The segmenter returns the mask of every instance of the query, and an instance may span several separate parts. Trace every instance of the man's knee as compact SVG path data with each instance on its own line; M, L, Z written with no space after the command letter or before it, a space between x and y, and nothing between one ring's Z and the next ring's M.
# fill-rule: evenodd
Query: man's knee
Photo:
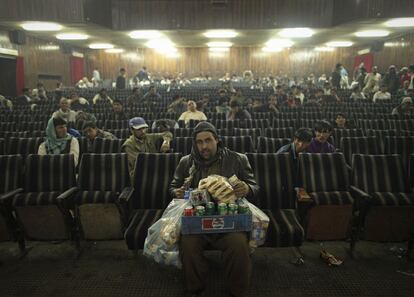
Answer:
M248 238L246 233L238 232L236 233L228 233L223 236L222 241L223 239L222 250L224 251L228 251L234 253L240 254L244 254L248 255L249 251Z
M194 253L195 251L199 251L203 250L204 241L201 235L182 235L180 241L180 248L183 253L187 252L191 252Z

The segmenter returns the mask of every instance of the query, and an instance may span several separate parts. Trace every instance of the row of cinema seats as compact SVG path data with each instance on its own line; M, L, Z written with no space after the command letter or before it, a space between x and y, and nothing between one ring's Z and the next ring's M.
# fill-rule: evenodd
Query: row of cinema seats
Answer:
M414 150L414 136L383 136L392 134L393 129L388 131L370 130L369 134L376 136L362 136L362 131L357 129L335 129L331 141L339 151L343 152L347 164L351 165L352 157L355 154L400 154L404 164L408 164L408 157ZM273 153L277 152L279 148L291 142L291 137L290 133L294 133L292 128L276 132L280 134L271 134L277 136L288 136L281 138L275 138L258 136L257 138L253 135L259 135L258 131L252 130L241 131L251 136L222 136L220 137L226 147L232 150L242 153ZM0 139L0 154L20 154L24 156L31 154L36 154L39 146L44 139L38 137L36 138L9 138L5 140ZM125 140L121 139L113 140L96 138L93 144L91 153L121 153L121 146ZM191 152L192 144L192 137L175 137L172 142L170 151L186 155ZM88 151L86 138L79 138L81 156ZM267 132L275 132L274 129Z
M19 155L0 156L0 179L5 182L0 184L1 201L0 236L1 240L16 240L24 253L26 240L73 240L80 249L81 240L104 240L125 238L129 249L136 250L142 248L149 227L160 218L171 198L167 190L182 154L177 153L163 154L138 154L136 171L132 189L128 175L126 155L121 153L111 154L83 154L80 164L79 175L76 181L72 155L29 155L25 160ZM414 186L414 155L411 154L410 183L399 155L354 155L351 172L342 153L324 154L300 154L300 172L304 187L312 199L310 202L298 202L292 178L293 164L288 154L246 153L260 188L259 195L254 203L268 214L270 223L265 246L274 247L299 247L305 239L316 240L339 240L351 238L352 248L359 238L377 241L408 241L412 243L414 227L414 199L412 190Z

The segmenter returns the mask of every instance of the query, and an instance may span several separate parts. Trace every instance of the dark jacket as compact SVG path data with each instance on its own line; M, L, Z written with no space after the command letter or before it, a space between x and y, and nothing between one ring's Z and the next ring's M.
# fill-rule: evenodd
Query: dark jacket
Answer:
M228 178L235 174L239 179L247 183L250 188L250 192L246 198L249 200L254 202L254 197L258 195L259 188L255 180L251 167L247 158L245 155L226 149L223 153L221 161L221 175ZM187 155L181 159L175 171L173 180L170 185L169 191L172 196L175 197L175 193L174 191L182 186L185 178L189 176L189 170L193 163L191 155ZM193 188L197 188L201 177L201 172L196 172L194 175L191 186Z
M126 78L123 76L121 75L117 77L116 84L116 88L119 89L125 89L126 87Z

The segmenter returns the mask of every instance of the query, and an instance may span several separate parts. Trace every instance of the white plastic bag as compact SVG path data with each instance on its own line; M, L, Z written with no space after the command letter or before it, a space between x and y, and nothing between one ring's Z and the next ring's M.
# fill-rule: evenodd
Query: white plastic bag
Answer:
M257 248L265 243L266 235L270 220L268 216L260 209L243 197L241 200L242 201L247 204L252 214L252 229L250 233L250 237L249 244L252 249Z
M189 200L179 199L173 199L167 207L161 218L150 227L147 234L144 245L143 254L148 257L153 258L158 263L169 265L173 265L181 269L181 263L179 255L179 248L178 244L180 235L181 225L181 217L186 207L190 206Z

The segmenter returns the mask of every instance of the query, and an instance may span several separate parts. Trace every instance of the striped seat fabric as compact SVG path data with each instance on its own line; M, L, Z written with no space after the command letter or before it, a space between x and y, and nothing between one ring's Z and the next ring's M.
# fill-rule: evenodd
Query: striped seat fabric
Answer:
M258 139L257 152L260 153L275 153L283 146L292 142L290 138L275 138L259 137Z
M403 164L408 164L409 160L409 155L413 153L414 151L414 136L412 137L385 137L384 141L385 153L388 154L400 154Z
M293 138L294 133L294 129L293 127L289 127L287 128L266 128L265 131L265 137L274 138Z
M314 203L318 205L336 205L351 204L353 201L351 196L347 193L349 190L349 179L348 170L346 166L344 155L340 153L335 153L331 154L300 154L299 159L301 176L304 187L310 196L315 198Z
M342 137L362 137L363 135L363 133L361 129L334 129L333 132L334 146L338 148L341 148L340 143Z
M92 149L93 153L99 154L110 153L121 153L121 147L124 141L123 139L110 139L96 138L93 143Z
M414 195L410 193L404 193L400 192L396 193L386 192L373 192L372 195L372 202L371 200L372 205L383 206L413 206L414 204Z
M135 250L143 247L144 240L147 235L148 228L160 218L164 210L172 198L169 193L168 188L173 178L174 173L182 155L178 153L163 154L141 153L137 156L135 177L134 184L135 190L133 200L134 214L124 234L125 239L129 248Z
M20 154L25 157L26 156L30 154L36 154L38 153L38 149L40 145L43 141L43 138L38 137L26 138L15 138L13 137L6 140L6 152L9 154Z
M256 180L259 186L259 193L256 201L254 201L255 205L264 210L270 219L270 223L265 244L267 246L277 247L296 246L300 246L304 239L304 231L302 227L299 223L295 213L296 203L295 193L293 187L293 164L288 154L275 154L249 153L246 154L251 165Z
M178 153L182 153L180 154L186 155L190 153L192 148L192 137L177 137L172 140L172 146L173 152Z
M5 140L2 138L0 138L0 155L4 155L5 153Z
M0 169L1 167L0 174L0 194L6 193L22 187L23 159L21 155L2 155L0 158Z
M347 164L351 164L352 160L352 154L378 154L382 153L382 146L379 140L375 137L342 137L340 144L341 149L345 157Z
M254 148L252 138L249 136L222 136L221 139L225 147L226 147L231 150L241 153L254 152Z

